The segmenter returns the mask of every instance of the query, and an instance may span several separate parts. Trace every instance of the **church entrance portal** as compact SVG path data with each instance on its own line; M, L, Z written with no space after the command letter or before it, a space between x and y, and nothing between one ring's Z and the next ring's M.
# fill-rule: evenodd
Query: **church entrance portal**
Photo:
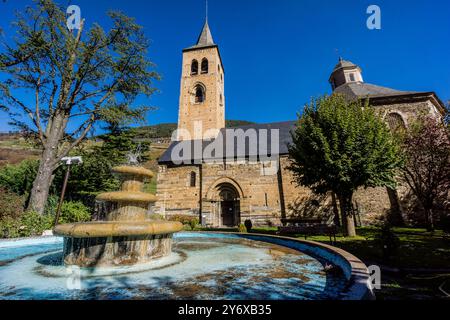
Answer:
M231 227L236 226L240 224L240 203L239 194L233 185L225 183L218 186L220 201L220 217L222 226Z

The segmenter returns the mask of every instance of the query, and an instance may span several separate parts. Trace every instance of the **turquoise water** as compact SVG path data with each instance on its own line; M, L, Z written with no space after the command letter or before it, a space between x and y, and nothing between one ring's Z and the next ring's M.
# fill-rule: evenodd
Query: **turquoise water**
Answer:
M129 267L99 268L68 268L62 265L62 239L56 237L15 241L0 241L0 299L138 299L256 299L261 300L284 299L336 299L345 288L346 280L342 273L329 274L324 271L324 262L296 250L293 241L292 246L284 240L283 245L264 241L264 237L254 238L231 234L215 234L179 233L174 236L173 252L170 256L145 264Z

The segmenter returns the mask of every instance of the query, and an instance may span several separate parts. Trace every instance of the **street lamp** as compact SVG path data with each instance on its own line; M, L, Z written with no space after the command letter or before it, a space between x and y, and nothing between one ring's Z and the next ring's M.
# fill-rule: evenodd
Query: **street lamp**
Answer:
M81 164L83 163L82 158L81 156L78 156L74 157L65 157L61 159L67 166L67 169L61 193L60 199L57 210L54 223L55 227L58 223L59 218L64 198L68 180L69 178L71 165L74 164Z

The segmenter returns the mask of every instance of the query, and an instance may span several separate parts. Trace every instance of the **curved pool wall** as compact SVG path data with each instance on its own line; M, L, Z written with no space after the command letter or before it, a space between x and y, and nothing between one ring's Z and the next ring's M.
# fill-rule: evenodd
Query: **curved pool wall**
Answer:
M254 234L241 234L241 237L248 238L253 240L269 242L301 251L312 256L319 257L341 268L348 282L346 291L341 295L341 300L374 300L375 296L372 290L368 285L370 275L367 266L359 259L353 255L339 248L316 242L277 236L270 236Z
M241 239L245 239L277 245L292 249L311 256L319 260L339 267L342 271L346 281L345 287L340 294L338 299L345 300L351 300L374 299L375 297L372 291L368 286L369 278L369 273L367 267L359 259L345 251L338 248L323 244L304 240L275 236L255 234L232 233L210 232L184 232L176 235L175 238L179 239L196 237L194 238ZM0 250L9 248L12 250L3 250L0 266L5 265L10 261L27 256L31 256L36 253L36 246L39 246L39 254L47 253L46 249L53 248L53 253L55 245L60 244L62 250L63 239L56 237L41 237L37 238L30 238L11 240L0 240ZM30 246L29 252L27 252L27 246Z

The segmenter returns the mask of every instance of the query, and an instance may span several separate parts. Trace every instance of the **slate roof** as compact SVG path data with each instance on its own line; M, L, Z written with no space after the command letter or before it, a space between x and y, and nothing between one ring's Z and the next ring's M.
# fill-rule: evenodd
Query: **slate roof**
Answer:
M350 98L380 97L387 96L403 95L408 94L413 94L418 92L408 91L401 91L381 86L371 84L362 82L351 82L342 85L336 88L333 92L343 94Z
M208 157L203 160L212 160L223 159L232 155L227 155L227 147L229 148L233 147L235 158L261 157L288 154L288 146L292 141L291 131L295 128L296 121L287 121L285 122L281 122L262 124L255 124L242 126L231 128L222 129L221 133L224 139L222 154L212 154L212 157ZM172 142L168 148L158 160L158 163L163 164L172 162L172 152L176 147L180 148L182 147L191 152L186 154L181 153L179 158L183 161L193 160L196 163L201 163L200 158L195 153L195 148L199 148L201 146L202 153L214 140L192 140L190 141L178 141ZM235 131L238 137L244 138L243 134L250 129L255 129L258 139L258 143L249 145L248 138L243 148L238 149L236 136L233 141L226 139L226 129L242 129L242 131ZM279 150L271 155L272 145L270 129L279 129ZM262 129L267 129L267 152L260 153L258 146L260 145L260 134Z
M350 61L344 60L341 58L340 58L338 63L334 68L332 73L333 73L338 70L342 68L353 67L359 68L358 67L358 66L354 64L354 63Z
M216 46L213 39L208 23L207 19L198 38L196 45L189 47L184 50L187 50L196 49L204 47Z

